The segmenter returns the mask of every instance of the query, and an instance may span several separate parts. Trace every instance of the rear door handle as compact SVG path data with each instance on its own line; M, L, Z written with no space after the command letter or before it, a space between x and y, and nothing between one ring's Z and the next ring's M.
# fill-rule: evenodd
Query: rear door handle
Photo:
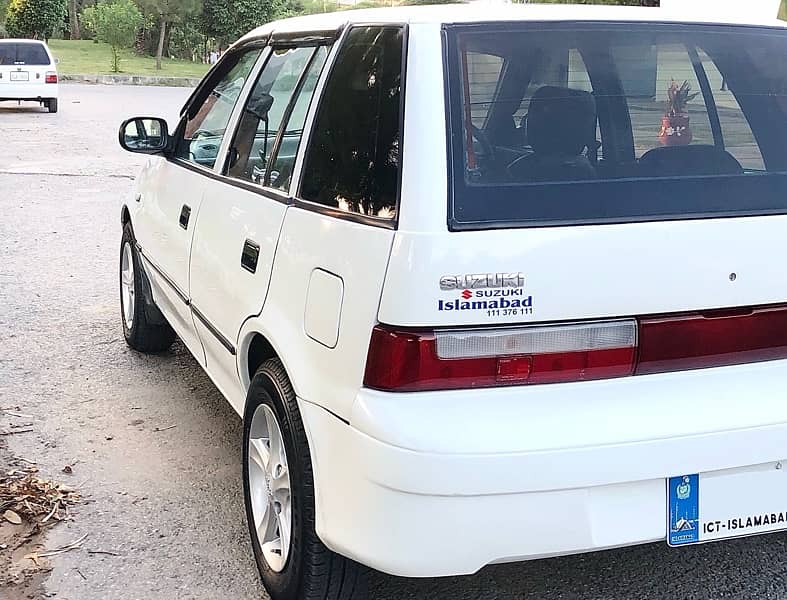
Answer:
M260 246L252 240L246 239L244 243L241 258L241 267L252 273L256 273L260 250Z
M180 226L185 230L188 228L189 219L190 219L191 210L189 206L184 204L181 211L179 221Z

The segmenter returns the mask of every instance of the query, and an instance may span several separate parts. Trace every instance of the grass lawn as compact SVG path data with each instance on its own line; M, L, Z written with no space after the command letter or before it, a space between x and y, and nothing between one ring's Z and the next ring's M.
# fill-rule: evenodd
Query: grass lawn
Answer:
M78 40L74 41L51 39L49 45L55 57L60 60L58 70L64 74L111 74L111 50L109 45L102 43L97 44L89 40ZM162 64L162 70L157 71L155 67L155 58L136 54L130 50L121 50L120 72L124 74L141 75L154 75L184 77L201 77L207 72L209 65L187 61L163 59Z

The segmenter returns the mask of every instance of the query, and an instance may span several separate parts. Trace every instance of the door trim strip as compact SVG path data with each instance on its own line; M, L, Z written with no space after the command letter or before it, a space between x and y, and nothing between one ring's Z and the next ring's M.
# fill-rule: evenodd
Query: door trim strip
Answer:
M231 355L236 356L236 348L192 303L191 308L192 312L221 344Z
M144 260L160 277L163 280L167 283L186 306L190 306L190 302L187 296L171 278L154 262L145 254L143 253L142 248L138 243L137 248L139 254Z

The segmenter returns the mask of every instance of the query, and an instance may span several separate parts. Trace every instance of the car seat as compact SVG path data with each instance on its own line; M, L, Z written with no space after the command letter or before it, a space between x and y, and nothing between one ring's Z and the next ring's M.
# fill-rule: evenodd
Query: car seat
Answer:
M711 145L697 144L693 145L656 147L646 152L639 160L639 176L646 177L709 176L731 174L741 174L743 170L742 166L729 152Z
M596 104L591 92L556 86L543 86L535 92L530 102L526 119L527 139L533 150L532 154L519 158L508 166L508 173L513 180L526 182L549 181L573 181L597 178L596 168L585 153L586 149L596 151Z

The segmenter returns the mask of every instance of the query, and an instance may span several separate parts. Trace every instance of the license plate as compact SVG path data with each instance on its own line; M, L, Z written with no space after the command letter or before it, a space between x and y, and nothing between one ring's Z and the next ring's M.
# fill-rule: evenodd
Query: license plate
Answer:
M668 503L668 544L672 547L778 531L787 529L787 471L782 462L777 462L734 470L685 475L668 479L667 483Z
M29 72L24 72L17 71L10 73L10 81L29 81Z

